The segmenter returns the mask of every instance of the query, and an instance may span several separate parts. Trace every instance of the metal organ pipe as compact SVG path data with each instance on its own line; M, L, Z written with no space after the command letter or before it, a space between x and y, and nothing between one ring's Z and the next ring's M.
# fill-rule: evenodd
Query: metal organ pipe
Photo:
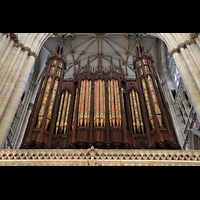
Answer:
M47 118L46 122L45 129L47 129L50 122L51 121L52 113L55 101L57 90L59 82L58 79L56 79L54 85L53 89L50 103L48 111Z
M96 125L96 114L97 110L96 105L96 100L97 86L96 87L97 83L95 80L94 85L94 128Z
M72 131L74 128L74 124L75 112L77 104L77 100L78 88L76 88L76 94L74 107L73 116L72 127Z
M164 126L162 124L162 120L161 113L158 103L156 95L153 84L152 79L148 74L148 78L147 78L148 80L150 91L153 102L156 115L156 116L158 120L159 125L160 127Z
M58 116L56 124L56 135L58 132L59 125L61 114L62 106L64 97L64 93L63 92L61 98L59 108Z
M106 121L105 110L105 83L103 79L103 114L104 124L104 128L105 126Z
M119 87L117 79L116 82L117 92L118 104L119 118L119 124L121 127L121 109L120 102L119 91ZM123 92L122 94L122 100L123 98Z
M64 102L63 106L61 120L60 125L61 133L63 131L64 121L65 115L67 104L68 94L68 90L66 90L65 95Z
M135 118L133 106L133 101L131 91L129 94L131 107L132 117L133 124L134 134L136 134L136 127Z
M110 126L112 126L112 122L111 109L111 83L109 79L108 81L108 90L109 104L109 116Z
M91 100L91 79L89 82L89 99L88 112L88 120L87 124L89 127L90 119L90 114Z
M115 106L116 120L116 124L119 125L119 115L118 102L117 91L116 82L117 81L113 80L114 86L114 90L115 102Z
M140 124L138 111L137 106L135 94L134 90L132 88L132 94L134 109L135 113L136 123L138 133L140 133L141 129L140 131Z
M38 121L37 128L40 128L42 120L44 115L46 104L49 94L52 81L52 77L49 77L47 83L43 99L40 111L38 117Z
M96 125L99 126L99 80L97 80L96 89Z
M68 101L66 113L64 127L64 134L66 134L66 131L68 119L69 113L69 109L71 98L71 94L69 94L68 99Z
M80 126L84 125L83 124L83 118L84 110L85 96L85 92L86 80L84 80L83 83L82 89L82 93L81 102L78 103L81 104L81 107L80 110L81 108L80 113Z
M88 80L84 80L86 81L86 86L85 99L85 103L84 118L84 126L88 125L87 124L87 123L88 117L87 119L88 115L87 117L88 113L88 107L89 93L89 81Z
M103 102L103 81L102 80L98 80L100 81L100 123L102 127L103 125L103 119L104 121L103 112L103 105L104 107Z
M135 92L137 103L139 115L140 123L142 131L143 135L144 133L144 123L143 123L141 111L139 99L138 92Z
M112 122L114 127L115 125L115 111L114 104L115 106L114 101L114 92L113 83L113 79L111 79L111 99L112 113Z

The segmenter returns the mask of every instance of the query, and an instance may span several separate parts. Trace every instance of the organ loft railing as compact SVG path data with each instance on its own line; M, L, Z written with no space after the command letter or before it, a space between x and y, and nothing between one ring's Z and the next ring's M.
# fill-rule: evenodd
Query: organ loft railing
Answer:
M111 57L109 68L105 71L100 57L96 68L90 66L90 57L86 67L81 67L81 62L75 72L73 81L64 79L64 72L66 65L66 60L63 54L64 50L62 46L57 46L54 52L48 56L41 83L27 127L21 148L87 148L92 145L97 148L113 148L117 149L122 148L150 148L173 149L180 148L176 138L173 126L155 69L153 65L153 59L144 48L139 41L136 46L136 56L133 57L133 64L136 75L136 79L129 79L125 78L125 74L120 62L117 70L114 68Z

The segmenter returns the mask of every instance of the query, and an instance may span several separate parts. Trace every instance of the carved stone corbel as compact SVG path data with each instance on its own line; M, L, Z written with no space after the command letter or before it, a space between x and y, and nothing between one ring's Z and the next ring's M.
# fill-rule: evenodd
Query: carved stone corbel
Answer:
M28 55L31 56L35 57L35 60L37 58L37 54L34 52L30 51Z
M17 34L13 33L10 33L11 40L12 38L14 41L18 43L19 42Z
M173 48L170 53L171 55L171 56L175 53L179 53L181 51L177 48Z

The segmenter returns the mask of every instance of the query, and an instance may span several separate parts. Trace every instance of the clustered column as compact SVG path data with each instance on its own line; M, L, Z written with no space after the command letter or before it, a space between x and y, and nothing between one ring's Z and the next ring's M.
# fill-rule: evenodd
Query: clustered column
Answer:
M19 34L9 33L11 34L5 33L0 35L0 77L1 81L0 86L0 148L2 148L13 119L26 85L36 57L37 57L36 53L31 51L30 48L25 46L26 44L30 46L33 42L37 34L31 34L28 36L21 37L20 43L18 37Z

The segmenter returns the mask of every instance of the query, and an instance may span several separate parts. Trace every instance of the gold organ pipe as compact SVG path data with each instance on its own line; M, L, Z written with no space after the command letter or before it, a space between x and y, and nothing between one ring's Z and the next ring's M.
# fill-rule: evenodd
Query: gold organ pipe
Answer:
M47 117L46 122L45 129L47 129L49 124L51 120L52 114L53 109L56 95L59 82L58 79L56 79L54 85L51 98L50 105L49 105Z
M90 119L90 114L91 100L91 79L89 82L89 98L88 102L89 100L88 109L88 120L87 124L89 127Z
M103 82L100 78L99 83L100 81L100 122L102 127L103 125L103 119L104 121L103 114L103 92L102 94L103 88L102 90L103 86Z
M144 123L143 123L141 111L139 99L138 92L135 92L137 103L139 115L140 122L142 131L143 135L144 133Z
M68 122L69 108L71 99L71 95L69 92L68 101L66 113L64 127L64 134L66 134L67 122Z
M85 104L84 119L84 126L88 125L87 124L88 116L87 117L88 113L88 107L89 93L89 82L90 81L86 80L86 89L85 100Z
M44 86L44 82L46 81L43 81L40 91L39 97L37 101L38 101L36 106L37 109L38 107L39 101L38 100L40 99L41 93Z
M114 101L114 92L113 83L113 79L111 79L111 99L112 113L112 118L113 126L115 126L115 111L114 104L115 106Z
M116 82L117 81L113 80L114 85L114 89L115 103L115 108L116 120L116 124L119 125L119 115L118 102L117 91Z
M108 80L108 90L109 104L109 116L110 126L112 126L112 123L111 118L112 120L111 115L111 87L110 80Z
M74 107L73 116L72 127L72 131L74 127L74 124L75 112L77 104L77 98L78 88L76 88L76 94Z
M83 90L81 103L81 107L80 122L80 126L84 125L83 124L84 117L84 113L85 99L86 85L86 80L84 80L83 83Z
M103 114L104 124L104 128L105 126L106 121L105 112L105 82L103 79Z
M118 103L118 108L119 114L118 112L119 118L119 123L121 127L121 108L120 103L119 90L118 80L116 80L117 93ZM122 92L122 94L123 94L123 93ZM123 99L123 96L122 97Z
M37 128L40 128L43 117L45 111L46 103L49 95L52 79L52 77L49 77L47 83L43 99L40 111L39 110L38 121Z
M96 122L98 127L99 125L99 80L97 80L97 85L96 98L96 111L97 109L96 114Z
M96 96L97 90L96 92L97 88L97 83L95 79L94 86L94 128L96 125Z
M78 127L80 124L80 119L81 105L82 94L83 88L83 81L82 79L81 84L80 94L79 101L79 106L78 119Z
M133 101L131 92L129 93L131 108L132 116L133 126L134 130L134 134L136 134L136 128L135 119L133 105Z
M141 79L142 83L143 91L145 98L145 100L147 108L149 119L150 122L153 129L155 129L153 118L153 116L151 110L149 99L148 95L147 90L146 84L144 78Z
M68 97L68 90L66 90L65 95L63 107L62 112L60 126L61 132L62 134L64 124L64 120L66 112L67 103Z
M134 109L135 113L136 123L138 133L140 133L141 129L140 131L140 124L138 111L137 106L135 94L134 90L132 88L132 94Z
M64 97L64 93L63 92L61 98L60 103L58 115L56 126L56 134L57 134L59 126L60 119L61 115L62 106Z
M162 120L160 108L159 108L157 99L153 84L151 77L148 75L148 81L150 89L151 96L154 104L154 106L155 111L158 121L160 127L164 126L162 124Z

